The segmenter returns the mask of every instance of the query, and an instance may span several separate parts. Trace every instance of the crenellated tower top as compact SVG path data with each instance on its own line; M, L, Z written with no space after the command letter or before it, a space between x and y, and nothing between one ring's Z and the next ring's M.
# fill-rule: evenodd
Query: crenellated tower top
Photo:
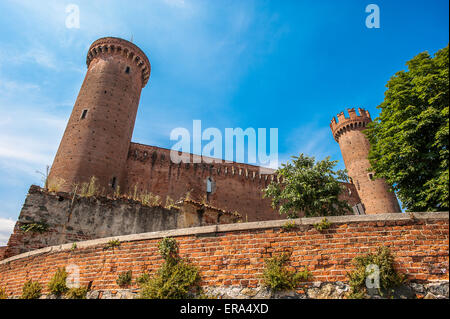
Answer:
M142 71L142 87L145 87L149 79L151 70L151 66L149 60L143 51L136 46L132 43L123 39L112 37L105 37L99 39L92 43L88 51L86 63L89 68L90 63L96 56L104 54L115 55L115 54L124 56L125 57L136 64L138 68Z
M344 112L340 112L337 116L337 122L334 116L331 121L330 126L333 136L337 142L339 142L339 138L344 132L355 129L365 128L367 124L372 121L369 113L366 109L358 108L359 115L358 116L354 108L349 108L351 109L347 109L350 117L346 118Z

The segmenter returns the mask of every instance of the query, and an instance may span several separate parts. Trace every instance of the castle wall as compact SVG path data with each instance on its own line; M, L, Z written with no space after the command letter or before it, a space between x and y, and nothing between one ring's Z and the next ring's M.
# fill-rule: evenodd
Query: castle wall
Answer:
M132 269L132 291L136 292L135 279L144 272L154 274L162 262L157 246L160 239L166 236L174 237L178 241L180 257L187 258L199 268L203 287L219 290L224 289L241 291L245 288L253 289L261 286L261 277L264 267L264 258L283 252L292 252L290 266L298 271L308 268L313 276L307 284L297 288L297 293L304 295L305 290L328 283L348 282L346 273L353 270L351 259L373 251L380 246L388 246L395 257L395 266L398 271L407 275L409 282L413 284L442 282L446 283L448 297L449 263L449 213L382 214L377 215L328 217L332 224L330 228L319 233L312 225L322 218L304 218L295 220L299 227L288 231L281 229L286 220L200 227L117 237L122 245L113 249L104 249L110 238L79 242L76 250L72 250L70 244L38 250L0 261L0 284L9 296L18 297L26 280L30 279L41 282L44 293L48 293L47 283L59 267L77 267L80 272L80 284L96 292L98 297L116 294L120 288L116 282L118 274Z
M136 201L125 199L111 199L103 197L75 197L71 194L66 193L50 194L35 186L31 186L15 227L4 253L4 258L45 247L104 237L125 235L180 228L236 222L238 218L226 212L194 203L184 203L178 208L167 209L160 206L153 207L145 206ZM34 223L45 223L48 229L41 233L21 230L21 226Z
M241 163L193 163L193 155L186 154L192 158L189 164L185 163L175 164L170 160L170 150L152 146L132 143L130 149L126 169L127 173L126 184L126 192L133 193L135 185L138 192L151 192L164 198L168 196L175 200L185 196L190 191L190 196L199 201L207 200L211 205L229 211L236 211L241 214L244 220L249 221L274 220L285 218L271 207L271 202L269 198L263 198L263 190L275 177L274 170L266 169L260 173L260 167ZM345 190L340 198L347 200L352 207L361 201L353 184L343 183ZM207 189L206 182L209 177L212 181L212 193L207 195Z

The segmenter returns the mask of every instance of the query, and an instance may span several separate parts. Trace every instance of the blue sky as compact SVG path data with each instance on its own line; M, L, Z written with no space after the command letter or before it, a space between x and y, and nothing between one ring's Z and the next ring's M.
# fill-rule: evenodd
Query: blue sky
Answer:
M375 117L378 113L376 106L382 102L387 81L395 72L405 69L405 62L420 52L428 51L432 54L448 44L448 0L408 1L399 0L309 1L229 1L163 0L141 1L14 1L2 0L0 4L0 174L0 245L5 244L31 184L42 184L40 172L51 164L86 71L85 60L87 49L95 39L106 36L115 36L133 40L148 56L153 67L149 83L142 93L133 139L136 142L170 148L175 143L169 140L170 131L178 126L192 129L192 120L201 119L203 127L216 127L223 132L226 127L278 128L279 159L283 162L291 155L303 152L321 159L328 155L340 161L339 167L343 168L342 159L338 145L331 136L329 122L334 115L348 107L365 107ZM367 29L365 7L374 2L380 7L381 28ZM65 8L70 4L77 4L80 10L80 28L67 29Z

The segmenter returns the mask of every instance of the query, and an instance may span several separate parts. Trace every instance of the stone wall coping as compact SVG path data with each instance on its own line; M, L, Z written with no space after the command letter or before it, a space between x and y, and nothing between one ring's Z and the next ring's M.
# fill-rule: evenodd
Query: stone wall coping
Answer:
M289 221L294 221L296 225L312 225L321 221L324 217L318 217L300 218L289 220L277 220L253 222L228 224L215 225L177 229L118 236L76 242L77 249L90 247L107 244L111 240L118 240L121 242L129 242L169 237L176 237L194 235L202 235L223 232L243 231L250 230L277 228L281 227ZM366 222L377 222L394 221L409 220L413 219L418 220L449 220L449 212L415 212L413 213L392 213L368 215L326 216L327 220L333 224L340 224ZM12 261L43 254L71 250L73 243L65 244L47 247L16 255L0 261L0 265L8 263Z

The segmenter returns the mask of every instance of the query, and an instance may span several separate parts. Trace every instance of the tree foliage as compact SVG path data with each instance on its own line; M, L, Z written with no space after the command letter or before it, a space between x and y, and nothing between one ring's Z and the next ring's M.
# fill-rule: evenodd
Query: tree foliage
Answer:
M380 115L368 127L365 131L370 142L371 146L369 158L375 177L384 178L393 187L401 201L408 211L433 211L449 209L449 99L449 45L438 52L432 57L426 52L420 53L407 63L408 70L397 72L388 82L384 101L378 107L381 111Z
M272 181L264 191L264 197L270 197L272 201L272 207L279 210L279 214L285 214L290 218L297 217L299 212L304 212L305 216L315 216L342 215L351 210L346 201L339 200L339 196L344 189L339 180L347 181L347 176L344 170L333 170L338 161L330 161L329 157L316 163L314 157L310 157L300 154L300 157L292 156L292 162L289 161L275 172L282 179Z

